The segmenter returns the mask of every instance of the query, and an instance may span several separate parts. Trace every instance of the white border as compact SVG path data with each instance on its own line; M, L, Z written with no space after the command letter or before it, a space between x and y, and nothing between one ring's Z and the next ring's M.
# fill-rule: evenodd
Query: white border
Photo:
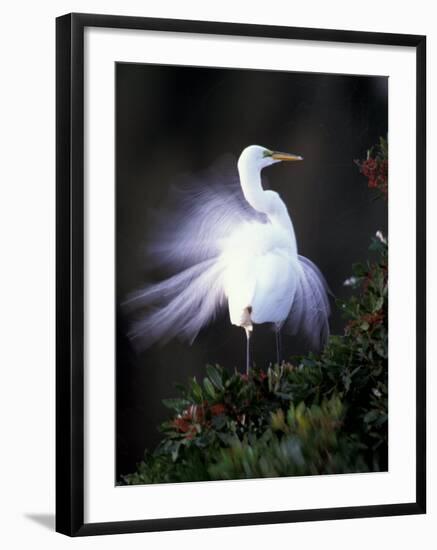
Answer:
M98 522L218 514L224 514L407 502L415 502L415 154L415 52L413 48L388 47L170 33L87 28L85 34L85 370L85 522ZM275 479L124 487L114 487L114 418L115 414L114 349L114 61L253 68L358 74L381 74L389 76L390 184L389 228L390 232L389 378L389 407L390 469L389 473Z

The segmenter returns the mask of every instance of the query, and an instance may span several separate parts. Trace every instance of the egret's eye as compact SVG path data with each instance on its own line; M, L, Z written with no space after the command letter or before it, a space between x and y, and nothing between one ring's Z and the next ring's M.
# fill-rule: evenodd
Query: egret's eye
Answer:
M271 157L273 153L272 151L268 150L264 150L263 153L263 158L267 157Z

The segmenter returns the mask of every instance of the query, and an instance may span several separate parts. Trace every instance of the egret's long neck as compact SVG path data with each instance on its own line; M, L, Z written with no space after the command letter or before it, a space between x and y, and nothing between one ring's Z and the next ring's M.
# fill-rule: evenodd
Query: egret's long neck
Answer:
M280 226L289 232L294 242L295 236L293 226L289 215L285 205L277 193L266 191L263 190L261 180L261 171L259 167L254 164L240 161L238 164L240 182L244 196L248 203L256 210L267 215L272 224Z
M268 214L269 207L266 195L262 187L260 169L253 164L246 162L242 162L240 159L238 166L240 181L244 196L248 203L257 211Z

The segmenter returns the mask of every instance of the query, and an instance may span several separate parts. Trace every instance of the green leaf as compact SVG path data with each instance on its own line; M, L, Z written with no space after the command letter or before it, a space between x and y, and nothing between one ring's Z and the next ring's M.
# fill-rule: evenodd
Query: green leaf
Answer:
M373 422L378 418L380 414L378 410L374 409L366 413L363 419L364 421L365 422L369 424Z
M181 412L188 407L190 403L187 399L179 398L169 398L167 399L163 399L162 402L167 408L175 410L178 412Z
M203 382L205 390L207 395L211 400L215 400L216 398L216 394L214 388L214 387L209 379L210 378L205 378Z
M384 298L382 297L380 297L375 300L373 308L373 312L377 312L378 311L383 307L384 303Z
M218 390L223 391L224 391L224 384L223 386L222 376L219 370L215 367L211 365L207 365L206 367L206 371L208 376L212 383Z
M191 388L192 394L197 404L198 403L202 403L203 399L203 392L201 387L197 382L195 378L194 378L192 382Z
M179 451L181 444L182 443L178 442L173 446L173 448L171 451L171 456L174 463L178 458L179 452Z
M226 415L222 414L216 416L214 416L212 420L212 424L215 430L220 430L226 426L227 419Z

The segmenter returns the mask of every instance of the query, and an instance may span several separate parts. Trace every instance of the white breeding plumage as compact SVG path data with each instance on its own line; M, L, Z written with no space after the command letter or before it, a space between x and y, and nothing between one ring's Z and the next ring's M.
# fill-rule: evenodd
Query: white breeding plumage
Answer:
M198 182L190 182L189 186L172 190L174 207L154 220L155 235L150 240L147 262L150 267L160 267L174 274L168 278L147 286L134 294L126 301L126 305L144 309L143 317L134 324L130 335L142 348L177 337L192 342L203 327L212 321L220 310L228 305L231 323L245 329L247 337L247 369L249 365L249 339L254 324L272 323L278 336L281 329L293 334L300 332L306 336L312 349L320 349L326 341L329 330L328 324L329 306L324 278L315 265L307 259L299 255L293 226L286 206L276 192L263 189L261 179L262 169L277 162L303 160L299 156L271 151L256 145L251 145L242 152L238 161L238 179L222 166L215 166Z

